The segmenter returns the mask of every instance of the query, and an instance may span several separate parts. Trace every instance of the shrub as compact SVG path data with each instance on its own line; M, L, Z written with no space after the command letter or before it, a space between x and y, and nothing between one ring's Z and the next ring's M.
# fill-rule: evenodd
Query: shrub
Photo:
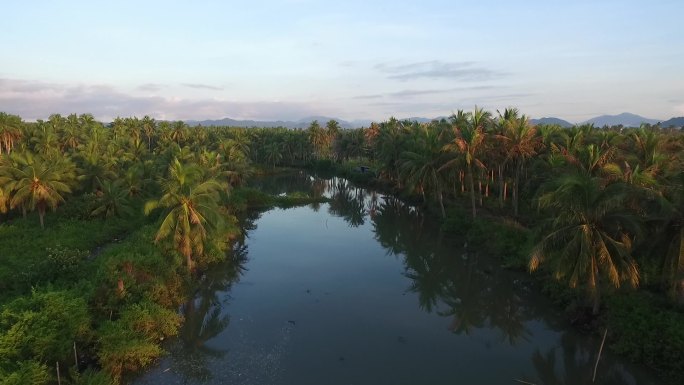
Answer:
M658 298L648 292L632 292L632 293L613 296L608 301L607 326L611 336L611 348L617 352L626 356L634 361L643 362L661 372L674 383L684 383L684 377L684 318L684 314L676 309L669 308Z

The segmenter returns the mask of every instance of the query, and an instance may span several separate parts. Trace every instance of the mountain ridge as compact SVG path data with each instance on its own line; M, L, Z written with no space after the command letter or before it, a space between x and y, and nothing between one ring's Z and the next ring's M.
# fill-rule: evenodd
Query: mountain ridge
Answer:
M293 129L306 129L315 119L322 127L330 120L336 120L342 128L348 129L353 128L367 127L375 120L365 119L346 120L322 115L314 115L295 120L254 120L248 119L244 120L229 118L202 120L185 120L186 125L195 126L199 125L206 126L253 127L281 127ZM576 124L557 117L546 117L529 119L532 125L547 124L555 124L565 128L580 124L593 124L597 127L622 125L626 127L639 127L641 123L655 124L660 123L662 127L684 127L684 117L674 117L668 120L652 119L626 112L616 115L601 115ZM398 119L403 120L416 121L423 123L441 119L447 117L441 116L433 118L415 117Z
M642 123L657 124L662 120L646 118L642 116L626 112L615 115L601 115L582 122L582 124L593 124L598 127L622 125L626 127L639 127Z

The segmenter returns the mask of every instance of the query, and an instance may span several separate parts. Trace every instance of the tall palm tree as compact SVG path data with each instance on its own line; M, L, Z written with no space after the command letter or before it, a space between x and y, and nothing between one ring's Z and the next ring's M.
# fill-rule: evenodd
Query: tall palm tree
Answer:
M517 109L514 114L510 109L506 109L504 115L500 118L503 131L498 138L504 142L504 150L506 154L506 163L510 162L513 166L513 187L512 191L513 201L514 216L518 217L519 206L520 180L526 161L530 158L535 155L540 145L540 139L537 135L537 131L535 127L531 126L526 116L517 117Z
M203 256L210 236L221 227L223 219L217 203L219 199L219 193L228 187L212 179L203 180L203 171L195 165L185 165L175 158L169 167L169 177L162 182L162 196L157 200L148 201L145 206L145 213L149 214L155 209L159 207L166 209L164 219L155 237L155 242L169 240L172 244L173 248L185 257L188 270L192 271L194 267L194 259Z
M417 122L413 129L413 148L405 151L401 154L399 170L402 177L406 182L407 186L420 190L425 199L425 190L434 193L439 203L443 218L446 214L443 203L443 187L446 183L444 173L442 169L445 157L441 150L442 146L439 133L429 125L418 125Z
M529 264L530 271L534 271L544 262L551 260L556 279L567 279L570 287L586 284L589 295L593 302L593 313L597 314L600 307L601 280L605 276L613 286L618 287L625 282L637 287L640 276L638 268L631 256L632 237L639 232L639 226L634 216L625 210L624 205L628 192L622 182L615 182L604 186L600 178L580 173L564 176L553 182L549 190L540 196L538 201L540 209L551 209L552 217L546 234L533 250Z
M326 131L320 125L317 120L313 120L307 130L310 142L318 159L323 158L328 155L328 136Z
M474 112L465 114L461 111L451 116L452 127L454 139L443 147L444 151L457 154L464 159L466 167L466 176L471 199L472 215L474 219L476 216L476 199L475 195L473 167L484 168L484 165L479 158L481 149L486 136L485 128L490 124L491 117L491 113L475 107ZM452 167L458 163L459 158L455 158L441 166L444 168Z
M29 153L13 155L14 165L0 167L0 185L4 186L5 190L11 192L10 208L20 207L38 211L40 220L41 228L44 228L44 217L47 209L55 209L64 199L63 195L71 192L71 187L76 177L74 165L69 160L55 161L48 161Z
M22 138L22 134L21 127L23 123L20 117L16 115L11 115L0 111L0 156L4 153L10 154L15 143Z
M61 149L62 153L69 151L74 151L80 145L81 141L81 123L77 115L72 113L73 114L68 115L63 124L59 132L61 137Z
M156 123L154 119L146 115L143 118L141 122L142 131L146 138L147 139L148 149L151 153L152 140L155 134L156 128Z

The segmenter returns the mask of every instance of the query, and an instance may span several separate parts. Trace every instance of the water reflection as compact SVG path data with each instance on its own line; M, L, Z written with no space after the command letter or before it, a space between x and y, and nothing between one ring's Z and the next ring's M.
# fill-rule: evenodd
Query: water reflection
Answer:
M192 380L203 382L212 378L212 372L209 368L210 359L222 359L228 350L208 346L207 342L214 338L224 331L230 323L230 316L223 311L228 304L225 296L221 297L219 293L228 293L245 271L244 265L247 260L247 246L242 237L228 254L228 259L225 263L221 263L205 273L194 297L188 301L181 307L180 311L184 318L184 322L181 328L178 339L174 341L169 349L173 364L172 369L186 381Z
M303 192L331 198L328 204L310 206L315 211L294 209L268 213L270 230L265 233L255 230L256 212L244 221L246 234L256 234L253 239L243 238L233 254L234 260L208 272L195 298L181 308L186 320L179 339L171 347L171 369L187 383L275 383L282 384L337 383L515 383L515 379L541 385L590 383L599 341L571 331L525 275L501 270L496 259L467 246L463 237L442 234L437 223L417 208L395 198L353 186L347 180L296 174L258 179L251 184L272 194ZM649 373L625 364L604 350L597 376L596 384L657 384ZM261 261L249 261L254 270L245 276L252 282L235 286L244 272L248 243L261 251ZM231 293L239 292L241 302L232 302ZM171 382L159 375L160 383ZM457 375L460 381L447 381ZM228 311L239 316L231 319Z
M363 225L365 219L371 220L375 238L389 254L402 259L405 269L404 276L410 279L408 290L417 294L420 309L449 319L447 329L456 334L468 335L479 329L489 329L497 331L501 337L492 343L504 343L514 346L520 343L529 344L533 338L533 327L538 327L540 320L554 331L562 332L559 345L542 352L537 348L530 358L535 373L526 373L521 377L532 383L550 385L586 384L591 382L598 346L595 339L562 330L568 327L556 314L539 304L540 298L533 293L532 284L527 277L501 270L492 259L467 248L464 241L457 237L446 239L434 221L427 220L422 211L393 197L383 196L354 187L343 180L333 179L328 185L327 191L332 197L329 213L343 219L352 227ZM604 352L597 374L596 384L653 384L657 382L643 375L634 376L614 357Z

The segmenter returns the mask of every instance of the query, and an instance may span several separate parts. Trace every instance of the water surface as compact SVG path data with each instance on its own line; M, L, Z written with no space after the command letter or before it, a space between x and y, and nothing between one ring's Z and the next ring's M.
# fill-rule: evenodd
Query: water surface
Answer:
M284 210L274 209L247 221L247 239L237 246L231 261L209 271L196 297L181 308L186 320L180 336L167 344L171 354L133 383L141 384L516 384L520 380L541 385L590 383L600 340L573 332L554 308L534 290L525 274L500 270L496 259L467 246L461 238L441 234L435 222L419 210L393 198L354 187L339 179L322 180L302 174L259 180L258 187L273 194L303 191L328 195L332 202ZM604 350L599 366L596 384L658 384L649 371L625 363Z

